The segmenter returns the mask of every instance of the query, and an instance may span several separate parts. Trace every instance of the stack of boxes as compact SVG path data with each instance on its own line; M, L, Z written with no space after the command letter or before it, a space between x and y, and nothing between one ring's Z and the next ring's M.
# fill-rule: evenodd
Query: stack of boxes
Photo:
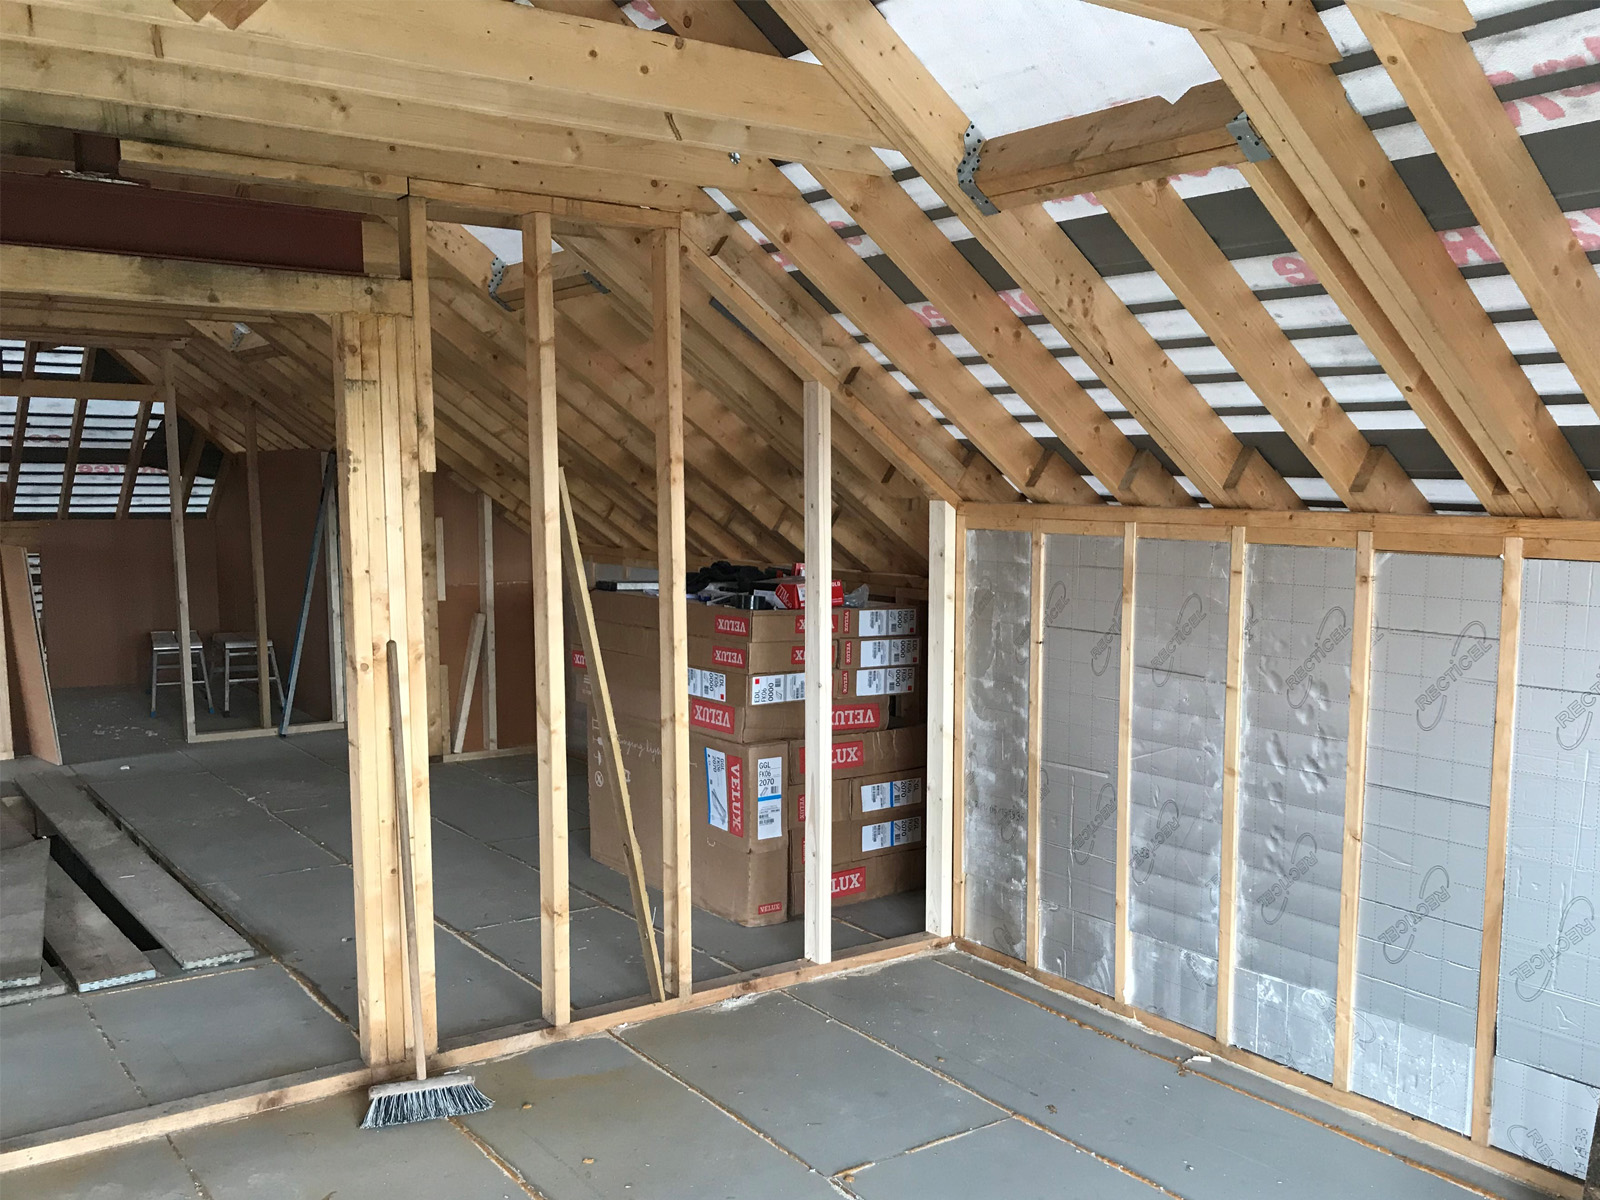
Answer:
M694 898L698 906L747 926L777 923L797 914L803 877L804 616L793 610L748 611L689 602L690 771ZM925 772L925 670L921 611L914 607L876 602L863 608L833 608L834 779L834 899L841 905L921 885ZM597 590L592 600L628 777L634 820L650 882L660 884L661 807L658 606L655 596ZM591 716L589 768L591 855L606 865L623 870L620 833L598 720ZM586 666L574 650L581 695L588 696Z

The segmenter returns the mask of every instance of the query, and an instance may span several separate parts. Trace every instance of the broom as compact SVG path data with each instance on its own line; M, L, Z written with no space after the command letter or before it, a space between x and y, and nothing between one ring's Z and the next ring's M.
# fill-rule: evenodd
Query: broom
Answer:
M406 952L416 1078L373 1086L369 1091L369 1108L361 1128L376 1129L428 1120L469 1115L489 1109L494 1103L475 1087L473 1077L452 1072L430 1079L427 1074L421 992L420 961L411 852L410 794L404 749L397 644L391 639L386 646L389 686L394 784L398 824Z

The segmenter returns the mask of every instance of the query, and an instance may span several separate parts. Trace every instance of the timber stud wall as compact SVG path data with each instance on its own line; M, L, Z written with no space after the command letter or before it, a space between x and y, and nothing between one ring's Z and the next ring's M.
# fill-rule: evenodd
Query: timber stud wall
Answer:
M391 638L403 649L400 661L404 748L407 763L424 1020L430 1053L437 1045L435 1000L426 677L417 386L411 320L405 316L344 314L333 317L335 399L349 742L360 1042L364 1060L377 1065L405 1060L409 1036L396 814L385 645Z
M1026 892L1028 930L1021 959L970 940L964 909L967 877L958 852L953 876L957 945L975 955L1017 970L1059 991L1143 1024L1196 1050L1242 1066L1562 1197L1578 1198L1582 1183L1489 1145L1489 1116L1511 780L1511 752L1523 562L1532 558L1600 562L1600 522L1546 519L1418 517L1324 512L1246 512L1210 508L1185 511L967 504L958 509L957 572L966 558L966 531L1006 531L1031 535L1031 663L1028 762ZM1503 564L1484 911L1470 1136L1465 1136L1351 1090L1351 1065L1370 686L1376 551L1500 558ZM1351 637L1352 653L1332 1084L1232 1044L1232 978L1237 956L1239 750L1247 544L1354 548L1356 552ZM1131 749L1135 547L1146 539L1222 541L1230 546L1226 708L1223 727L1222 823L1216 1027L1205 1034L1130 1003L1133 952L1128 903L1130 842L1133 821ZM1039 763L1042 750L1040 589L1044 540L1050 534L1114 536L1124 539L1118 772L1114 981L1110 996L1052 973L1039 965L1036 911L1039 905ZM957 721L954 783L960 798L966 755ZM964 658L966 622L956 620L956 663ZM959 818L954 832L959 848L966 822ZM966 599L958 573L957 611ZM960 693L953 699L957 714L965 707ZM958 815L969 808L958 798Z

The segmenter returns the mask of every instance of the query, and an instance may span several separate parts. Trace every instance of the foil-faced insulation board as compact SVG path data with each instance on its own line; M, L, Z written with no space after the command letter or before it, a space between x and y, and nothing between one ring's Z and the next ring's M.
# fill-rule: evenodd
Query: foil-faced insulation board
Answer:
M1031 540L1027 532L972 530L967 533L965 569L965 682L962 742L963 752L965 927L968 939L1017 958L1024 958L1028 818L1027 779L1029 708Z
M1247 549L1242 679L1243 694L1240 754L1237 940L1233 1032L1235 1044L1323 1080L1332 1079L1355 564L1354 550L1254 544Z
M1109 996L1113 993L1117 859L1117 775L1123 540L1112 537L1049 535L1044 538L1044 609L1042 679L1039 890L1042 967Z
M1229 561L1228 542L1140 539L1136 562L1131 793L1129 923L1132 942L1131 1002L1138 1007L1209 1034L1215 1029Z
M1600 564L1530 559L1524 571L1490 1135L1490 1143L1576 1177L1584 1175L1600 1093L1600 932L1596 925L1600 883Z
M1482 930L1502 568L1500 559L1385 552L1377 556L1367 770L1354 1003L1353 1091L1465 1134L1469 1132Z

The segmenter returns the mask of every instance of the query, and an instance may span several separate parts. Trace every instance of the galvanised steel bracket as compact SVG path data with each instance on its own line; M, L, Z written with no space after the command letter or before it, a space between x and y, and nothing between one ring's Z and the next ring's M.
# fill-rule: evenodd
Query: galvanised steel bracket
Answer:
M961 189L985 215L997 215L999 210L976 183L975 177L981 163L982 149L985 140L974 124L969 123L963 136L964 153L957 167L957 180Z
M1225 127L1241 149L1247 161L1254 162L1266 161L1272 158L1271 150L1257 132L1246 113L1242 112L1236 117L1227 123Z

